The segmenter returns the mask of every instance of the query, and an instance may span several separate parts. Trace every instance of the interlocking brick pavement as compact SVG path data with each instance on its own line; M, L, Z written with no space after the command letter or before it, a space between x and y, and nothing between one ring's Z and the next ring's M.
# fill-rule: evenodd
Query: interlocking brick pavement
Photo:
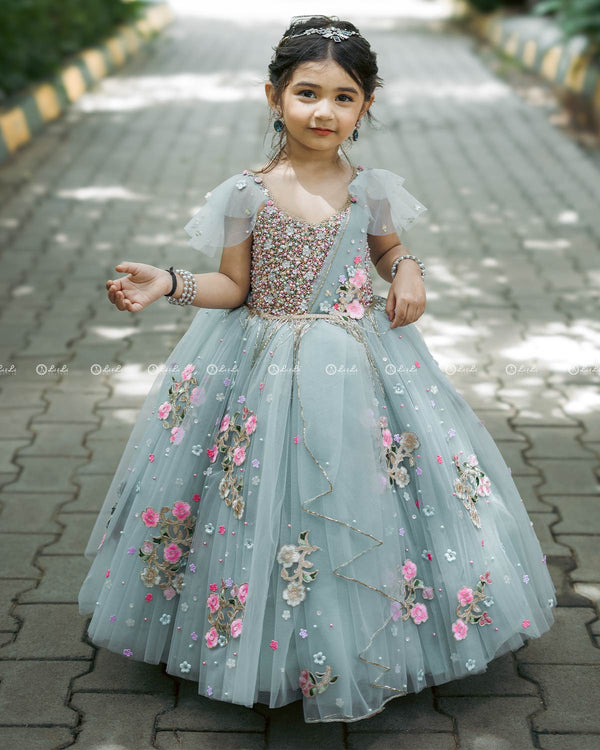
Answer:
M558 592L557 624L542 638L492 662L486 673L388 702L384 711L368 720L346 724L304 724L300 701L277 710L258 703L251 709L198 697L191 682L165 674L163 667L126 660L86 641L84 619L77 614L77 593L89 566L82 551L152 377L147 365L160 363L185 331L196 311L158 303L138 315L120 313L107 301L104 283L120 260L137 260L165 267L172 262L202 273L219 267L190 249L183 227L204 193L227 176L266 159L264 78L270 52L289 15L244 26L242 45L230 20L179 17L138 58L90 92L0 170L0 323L2 330L0 389L2 456L0 463L0 741L3 747L56 748L288 748L325 743L332 748L519 749L582 750L599 746L600 541L598 375L598 281L600 177L596 163L483 65L467 35L420 20L379 24L373 3L373 19L358 23L376 49L386 88L376 93L377 133L365 127L352 150L354 163L389 168L405 176L407 186L430 209L428 220L413 229L405 244L426 261L428 306L418 326L440 364L498 441L538 533ZM92 375L93 363L109 366L110 372ZM375 292L387 295L387 284L377 277ZM430 10L436 3L406 3Z

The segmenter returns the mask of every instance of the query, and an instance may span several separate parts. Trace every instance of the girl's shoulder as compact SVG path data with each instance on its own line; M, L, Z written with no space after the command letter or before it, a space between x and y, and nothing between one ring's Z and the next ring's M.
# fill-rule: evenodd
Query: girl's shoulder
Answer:
M415 196L404 187L405 178L389 169L372 167L363 170L360 177L354 182L354 189L357 195L357 199L362 202L369 215L368 233L374 235L385 235L394 232L399 236L401 231L411 228L415 221L429 210Z
M183 228L190 237L188 242L194 248L211 257L221 252L223 247L237 245L247 238L253 230L257 210L262 200L262 194L257 183L252 180L247 170L242 170L219 183L204 194L204 199Z

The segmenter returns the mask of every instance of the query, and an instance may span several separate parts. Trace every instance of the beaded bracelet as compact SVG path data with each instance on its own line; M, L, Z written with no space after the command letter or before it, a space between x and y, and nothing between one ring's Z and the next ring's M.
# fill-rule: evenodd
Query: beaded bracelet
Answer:
M170 268L165 270L169 271L174 281L173 286L170 292L167 296L167 301L171 304L177 304L182 306L192 304L197 294L197 283L194 275L190 272L184 269L176 269L178 273L182 276L184 284L183 292L179 298L175 298L172 296L176 289L176 284L177 280L173 271L173 265Z
M425 273L425 267L422 261L413 254L406 254L399 257L394 261L392 265L391 270L392 280L395 276L397 271L398 265L402 260L407 258L415 260L418 264L421 270L421 278L424 279Z

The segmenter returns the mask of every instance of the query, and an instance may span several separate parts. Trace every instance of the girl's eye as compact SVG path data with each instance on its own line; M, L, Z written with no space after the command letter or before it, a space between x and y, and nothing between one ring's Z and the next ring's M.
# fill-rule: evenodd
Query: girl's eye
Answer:
M311 90L304 90L299 92L299 95L303 96L309 94L315 93ZM351 97L346 94L341 94L338 96L345 96L347 100L352 101L353 101Z

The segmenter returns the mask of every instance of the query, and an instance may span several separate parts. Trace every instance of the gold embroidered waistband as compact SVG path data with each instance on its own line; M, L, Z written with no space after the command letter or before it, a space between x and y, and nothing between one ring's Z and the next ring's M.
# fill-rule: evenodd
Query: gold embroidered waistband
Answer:
M328 319L333 322L332 318L336 319L342 315L339 313L299 313L295 314L287 313L281 314L269 313L244 303L244 307L248 308L249 312L256 314L269 319L291 320L320 318L324 319ZM379 300L376 297L369 305L365 305L364 308L365 312L369 311L377 306ZM356 319L350 318L350 321L356 320L357 322L362 319Z

